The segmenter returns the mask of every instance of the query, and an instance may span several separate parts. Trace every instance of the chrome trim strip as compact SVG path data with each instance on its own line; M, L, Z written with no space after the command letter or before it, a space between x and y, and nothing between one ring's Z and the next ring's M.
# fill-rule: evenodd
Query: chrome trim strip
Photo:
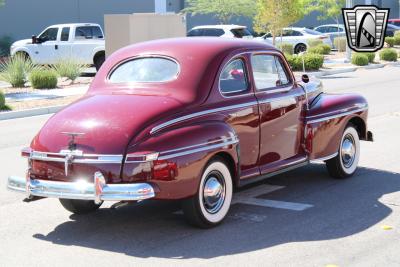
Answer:
M29 180L28 190L32 196L61 198L87 200L96 200L96 193L95 184L84 181L68 182L37 180ZM134 183L130 184L109 184L101 185L101 190L97 193L98 200L105 201L142 200L155 197L155 192L152 186L146 183ZM9 177L7 186L9 190L26 193L26 179L21 177L13 176Z
M305 122L308 124L316 123L333 119L341 117L352 114L359 112L361 112L367 110L367 108L361 108L356 110L355 110L338 114L323 118L312 120ZM323 116L322 114L321 116Z
M304 95L303 91L302 93L299 93L282 97L273 98L262 101L253 101L245 103L234 105L218 108L197 112L173 119L160 124L154 127L150 130L150 134L153 134L168 126L172 125L176 123L197 117L218 112L223 111L239 108L247 107L260 104L270 103L272 102L284 100L284 99L296 97Z
M338 154L338 152L335 152L335 153L325 157L313 159L310 161L325 161L333 158L337 156Z
M76 156L80 158L73 158L70 163L93 164L122 164L123 155L100 154L82 154ZM50 152L32 151L29 158L33 160L45 161L52 162L65 162L67 154L62 152L58 153Z
M173 154L162 156L159 157L159 160L163 160L177 157L191 154L204 151L210 150L222 147L224 147L235 144L239 142L238 140L234 140L230 141L218 144L206 146L194 149L188 150L189 151L178 152Z
M150 134L153 134L166 127L182 121L186 120L200 116L209 114L217 112L229 110L239 108L256 105L259 103L256 101L251 101L253 102L249 102L241 104L234 105L218 108L197 112L180 117L176 118L160 124L156 126L151 129Z
M363 109L367 109L368 108L368 104L363 104L365 105L357 105L357 107L353 107L345 108L339 111L334 111L328 112L321 114L314 115L310 116L307 116L307 118L313 118L328 115L332 114L339 113L349 112L353 110Z

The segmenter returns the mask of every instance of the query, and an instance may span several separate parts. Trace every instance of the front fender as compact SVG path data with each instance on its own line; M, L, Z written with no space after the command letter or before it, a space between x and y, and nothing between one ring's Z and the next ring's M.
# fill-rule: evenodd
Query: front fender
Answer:
M320 94L312 103L306 117L306 147L311 159L326 159L335 155L338 151L343 131L350 121L356 126L361 140L368 140L367 127L368 104L365 98L357 94Z
M238 160L237 152L238 140L232 128L224 122L210 121L173 129L151 137L144 141L129 147L125 162L123 168L122 178L123 182L135 182L144 181L152 183L158 189L156 193L156 198L161 199L180 199L190 197L196 194L201 176L204 168L209 160L216 154L223 154L230 162L230 166L233 166L232 175L235 176L237 172ZM158 153L158 160L148 161L143 160L139 161L133 160L128 156L136 153L140 154L154 152Z

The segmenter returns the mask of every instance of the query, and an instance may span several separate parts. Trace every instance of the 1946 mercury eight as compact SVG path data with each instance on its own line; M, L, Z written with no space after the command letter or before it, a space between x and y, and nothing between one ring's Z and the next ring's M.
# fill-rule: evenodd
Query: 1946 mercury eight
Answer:
M310 82L305 74L297 83L281 51L260 42L211 38L181 38L146 42L123 48L109 57L101 68L85 96L51 117L33 140L29 148L23 149L22 156L27 157L29 166L26 177L9 177L8 188L26 192L29 200L44 197L58 197L62 205L73 213L86 213L98 209L103 201L135 201L147 199L182 199L183 210L190 223L201 227L215 226L224 219L230 207L234 188L308 163L317 159L325 161L330 175L337 178L352 176L356 170L360 154L359 140L372 141L372 135L367 129L367 101L357 94L336 95L323 93L319 82Z

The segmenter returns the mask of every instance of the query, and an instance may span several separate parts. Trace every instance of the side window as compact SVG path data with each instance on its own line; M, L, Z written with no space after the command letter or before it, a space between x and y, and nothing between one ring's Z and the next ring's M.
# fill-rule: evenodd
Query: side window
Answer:
M279 81L279 77L274 58L274 56L268 55L254 55L251 60L255 85L258 90L261 90L276 87Z
M57 40L58 28L49 28L38 37L43 41L41 42L50 41L55 41Z
M102 39L103 37L102 33L99 27L95 26L82 26L76 28L75 37L75 39Z
M303 34L301 32L297 31L293 31L292 35L295 36L303 36Z
M200 29L196 29L189 31L187 34L188 37L191 37L202 36L202 30Z
M275 60L279 77L279 86L286 86L290 84L290 81L289 76L286 69L283 64L282 60L280 58L276 57L275 56Z
M327 31L327 27L321 26L323 27L319 27L315 29L317 31L322 33L326 33Z
M63 29L62 27L61 37L61 41L68 41L69 39L69 37L70 27L64 27Z
M253 74L255 85L258 90L262 90L274 88L290 84L290 80L286 70L282 64L281 60L278 57L270 55L253 55L252 58L252 64Z
M203 35L206 36L213 36L217 37L221 36L225 33L224 30L220 29L204 29Z
M241 59L235 59L225 66L220 75L219 81L219 85L221 92L226 94L245 91L248 89L248 83L243 60Z

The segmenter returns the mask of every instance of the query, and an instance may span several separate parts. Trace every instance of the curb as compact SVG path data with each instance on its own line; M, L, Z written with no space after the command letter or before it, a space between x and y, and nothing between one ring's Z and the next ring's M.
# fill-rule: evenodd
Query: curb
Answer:
M319 78L325 76L333 75L337 74L353 72L357 70L359 68L355 67L348 67L350 68L345 68L333 70L329 70L317 72L313 72L309 73L308 74L312 75L317 78Z
M26 110L17 111L3 112L0 113L0 121L2 120L6 120L19 118L43 115L55 113L64 108L67 105L64 105L60 106L53 106L41 108L38 108Z

